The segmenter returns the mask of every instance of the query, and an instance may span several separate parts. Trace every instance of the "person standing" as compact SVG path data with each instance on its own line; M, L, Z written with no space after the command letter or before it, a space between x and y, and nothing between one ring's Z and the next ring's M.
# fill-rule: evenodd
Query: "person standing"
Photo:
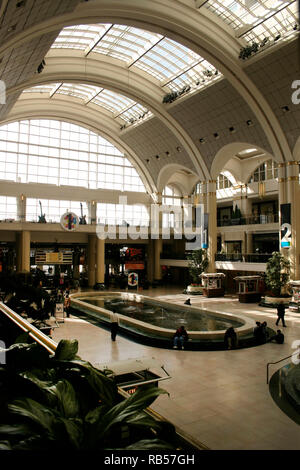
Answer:
M111 326L111 340L114 341L115 341L116 337L119 327L119 318L116 312L114 311L113 311L110 316Z
M284 304L280 303L277 307L277 317L276 326L278 326L280 319L282 322L283 327L286 327L285 320L284 315L285 317L285 308Z

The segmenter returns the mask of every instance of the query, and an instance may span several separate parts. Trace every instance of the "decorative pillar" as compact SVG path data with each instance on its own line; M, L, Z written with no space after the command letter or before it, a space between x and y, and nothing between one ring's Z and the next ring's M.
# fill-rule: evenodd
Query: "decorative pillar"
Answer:
M17 217L18 221L25 222L26 218L26 196L25 196L22 194L16 198L17 200Z
M87 255L88 261L88 286L92 288L95 284L95 271L96 251L96 238L97 238L95 234L92 234L88 235L88 257Z
M18 233L17 234L17 255L16 264L17 272L30 272L30 231L22 231Z
M97 205L96 201L90 201L87 203L88 211L88 223L95 225L97 224Z
M253 253L253 233L251 232L246 232L246 249L245 253L249 254Z
M298 204L299 204L300 191L299 180L299 162L295 161L290 161L286 163L286 174L287 178L286 185L286 189L287 203L291 204L291 242L291 246L287 249L288 251L287 255L291 264L291 280L299 280L300 276L300 212Z
M207 253L209 261L209 265L207 271L210 272L215 272L215 257L217 250L217 214L216 191L216 180L211 180L207 182L207 209L206 209L208 216L208 248Z
M104 284L105 278L105 240L97 237L96 240L96 284Z
M154 240L154 280L156 281L160 281L162 278L162 274L160 262L160 257L162 250L162 238L159 238Z

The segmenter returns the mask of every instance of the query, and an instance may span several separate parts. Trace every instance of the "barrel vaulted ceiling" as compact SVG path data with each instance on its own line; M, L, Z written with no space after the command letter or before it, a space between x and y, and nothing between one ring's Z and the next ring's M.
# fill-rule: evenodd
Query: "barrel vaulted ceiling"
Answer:
M0 5L0 78L5 81L7 92L6 105L0 105L0 118L5 122L23 118L51 116L76 122L98 131L125 152L148 181L150 190L154 192L163 169L173 164L182 167L185 175L194 175L200 180L212 178L211 169L215 157L222 147L235 142L242 142L247 146L261 148L279 161L293 160L292 150L299 136L300 111L291 101L291 84L299 74L298 52L295 39L297 32L297 2L276 0L152 0L98 0L82 1L26 0L22 2L1 0ZM244 61L238 58L240 49L254 42L265 44L257 54ZM164 96L176 92L179 96L173 103L163 103ZM44 58L45 63L40 74L36 71Z

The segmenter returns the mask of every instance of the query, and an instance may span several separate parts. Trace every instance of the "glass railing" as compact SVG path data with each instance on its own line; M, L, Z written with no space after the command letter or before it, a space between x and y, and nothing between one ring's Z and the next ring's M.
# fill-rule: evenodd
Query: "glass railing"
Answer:
M223 226L244 225L259 224L263 224L278 223L279 220L277 212L273 214L266 214L256 215L247 216L239 218L224 219L218 219L217 222L217 226L219 227Z
M262 253L264 254L256 253L245 254L241 253L233 253L229 254L217 253L215 256L215 261L236 262L258 263L266 263L272 256L272 254Z

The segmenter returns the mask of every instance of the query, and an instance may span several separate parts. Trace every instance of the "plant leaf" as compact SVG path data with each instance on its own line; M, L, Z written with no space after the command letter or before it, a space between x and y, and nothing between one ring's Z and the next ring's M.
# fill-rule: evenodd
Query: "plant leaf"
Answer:
M29 398L25 398L16 400L8 405L8 410L17 415L27 418L31 421L36 424L45 431L51 433L53 424L55 420L55 412L47 407Z
M140 388L131 396L120 403L114 406L109 412L105 414L101 421L98 424L98 429L99 435L103 435L114 425L126 421L128 418L150 406L151 404L159 395L169 393L164 390L154 386L146 388Z
M74 360L78 351L78 341L74 339L75 340L61 340L58 345L55 352L55 360L66 361Z
M141 440L124 448L124 449L121 450L144 450L151 449L151 450L158 449L156 450L163 449L173 449L174 451L175 447L171 444L166 442L158 439L148 439L150 440L144 439L146 440Z
M83 437L83 430L82 421L80 420L76 420L61 418L59 420L64 426L70 442L76 449L80 449L82 445Z

